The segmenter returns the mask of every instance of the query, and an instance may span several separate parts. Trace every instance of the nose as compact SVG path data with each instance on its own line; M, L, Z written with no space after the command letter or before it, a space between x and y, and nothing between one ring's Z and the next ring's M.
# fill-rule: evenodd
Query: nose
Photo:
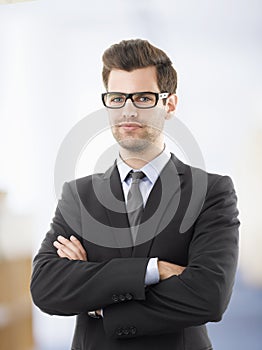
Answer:
M131 100L129 100L131 99L127 100L125 106L123 108L122 113L122 117L127 118L134 118L138 116L137 109L133 104Z

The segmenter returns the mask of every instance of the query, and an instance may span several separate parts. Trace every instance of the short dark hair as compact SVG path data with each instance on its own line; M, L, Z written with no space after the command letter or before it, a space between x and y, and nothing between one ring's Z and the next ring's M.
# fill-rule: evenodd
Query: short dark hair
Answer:
M165 52L149 43L147 40L137 39L132 39L130 40L124 40L117 44L110 46L104 53L102 57L103 63L103 70L102 72L103 82L107 90L109 75L112 69L117 69L129 71L136 69L152 66L156 66L157 82L160 92L168 92L172 94L176 93L177 85L177 75L176 71L172 65L172 62Z

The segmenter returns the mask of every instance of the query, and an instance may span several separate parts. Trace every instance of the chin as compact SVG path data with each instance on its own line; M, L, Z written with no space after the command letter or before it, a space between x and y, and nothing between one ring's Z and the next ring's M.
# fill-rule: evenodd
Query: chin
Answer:
M125 139L123 140L118 140L119 145L123 148L129 151L137 153L137 152L141 152L148 148L149 147L151 143L147 140L141 139Z

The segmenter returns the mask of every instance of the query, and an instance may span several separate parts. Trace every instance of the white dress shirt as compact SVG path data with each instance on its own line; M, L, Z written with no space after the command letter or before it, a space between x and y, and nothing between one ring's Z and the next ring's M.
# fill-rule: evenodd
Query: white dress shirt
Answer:
M140 180L139 186L143 199L144 208L145 207L147 200L152 189L161 172L170 159L171 155L166 146L162 153L155 158L149 163L140 169L133 169L122 160L120 156L117 161L117 165L120 176L121 181L125 199L126 203L129 190L131 186L132 179L129 177L127 177L130 171L141 171L145 174L144 178ZM158 283L160 278L159 275L158 264L157 266L158 258L156 257L150 259L148 263L145 278L145 285L149 285L153 284Z

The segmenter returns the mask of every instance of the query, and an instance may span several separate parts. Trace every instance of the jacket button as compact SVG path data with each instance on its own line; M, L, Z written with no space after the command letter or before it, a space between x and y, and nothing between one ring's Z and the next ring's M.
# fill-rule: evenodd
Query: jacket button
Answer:
M124 335L126 335L130 334L130 332L128 328L125 328L123 331Z
M134 335L137 333L137 328L135 327L130 327L130 332L133 336Z
M119 336L123 335L123 330L120 328L119 328L116 330L116 334Z
M120 295L119 297L120 301L125 301L126 299L127 298L123 295Z
M118 302L119 300L119 299L118 295L114 294L112 297L112 299L114 302Z
M126 293L126 295L125 296L127 300L132 300L133 298L132 294L130 293Z

